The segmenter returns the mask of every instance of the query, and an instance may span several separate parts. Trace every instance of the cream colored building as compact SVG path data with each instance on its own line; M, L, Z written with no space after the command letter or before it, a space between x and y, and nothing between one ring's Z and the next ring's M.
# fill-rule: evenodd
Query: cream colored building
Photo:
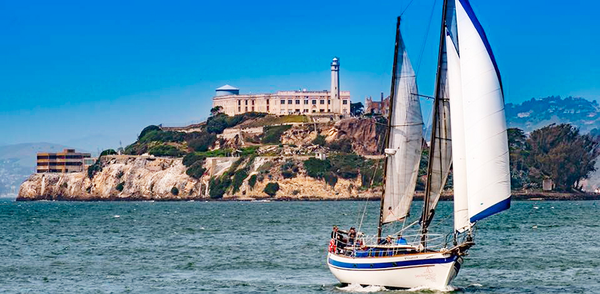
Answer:
M216 95L213 99L213 107L220 106L224 113L231 116L248 112L262 112L279 115L298 114L331 114L346 115L350 114L350 92L346 91L340 91L339 86L339 58L334 58L331 64L332 76L331 91L309 91L305 90L299 91L279 91L275 93L263 94L239 94L239 89L228 85L216 89Z

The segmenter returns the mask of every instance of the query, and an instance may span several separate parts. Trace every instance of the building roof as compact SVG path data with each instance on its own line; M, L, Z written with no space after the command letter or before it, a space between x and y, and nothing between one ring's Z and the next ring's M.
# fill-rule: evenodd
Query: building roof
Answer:
M218 91L226 91L235 90L239 90L239 89L227 84L223 86L216 89Z

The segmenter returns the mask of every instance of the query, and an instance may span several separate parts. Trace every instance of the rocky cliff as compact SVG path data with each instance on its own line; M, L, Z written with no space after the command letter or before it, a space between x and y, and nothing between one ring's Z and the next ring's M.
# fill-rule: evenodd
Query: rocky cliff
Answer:
M17 200L69 200L78 201L101 200L191 200L211 199L211 186L216 180L227 181L227 185L219 196L214 198L231 200L272 198L279 199L350 199L371 197L378 194L378 190L366 189L362 182L363 178L355 165L341 177L332 172L315 177L309 176L304 164L305 160L314 157L316 153L324 153L328 156L337 153L324 146L314 145L313 141L319 133L329 142L340 140L350 140L355 153L366 155L376 153L378 136L374 119L347 119L335 123L295 125L281 135L281 145L259 145L256 154L239 157L208 157L202 160L203 174L197 179L186 174L187 167L183 164L182 158L158 157L147 155L114 155L101 157L97 164L99 168L95 174L81 173L60 174L56 173L34 174L21 185ZM242 142L242 148L247 145L241 136L257 136L252 132L239 130L232 133L231 138L222 138L223 146L232 142ZM264 192L268 183L276 183L280 186L273 197ZM367 164L367 159L361 158Z

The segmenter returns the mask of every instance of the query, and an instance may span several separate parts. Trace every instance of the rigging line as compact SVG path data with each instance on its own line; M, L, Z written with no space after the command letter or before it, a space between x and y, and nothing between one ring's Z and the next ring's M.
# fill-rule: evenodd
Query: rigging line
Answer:
M433 4L430 16L427 27L424 41L421 50L418 63L417 66L417 70L416 75L418 76L420 71L422 60L424 55L424 51L426 47L428 37L435 10L436 4L437 4L437 0L435 0Z
M415 0L411 0L404 9L400 15L400 16L404 16L403 15L408 9L414 1Z

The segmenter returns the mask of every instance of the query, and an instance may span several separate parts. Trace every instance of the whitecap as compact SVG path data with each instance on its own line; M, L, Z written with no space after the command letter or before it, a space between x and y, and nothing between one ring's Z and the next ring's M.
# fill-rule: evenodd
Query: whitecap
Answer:
M444 287L429 287L423 286L411 288L406 291L413 292L419 292L427 290L429 291L444 292L450 292L458 290L459 289L450 285L448 285Z
M385 291L387 290L385 287L381 286L376 286L372 285L363 287L362 285L358 284L350 284L344 287L335 287L339 290L347 292L360 293L368 293Z
M114 218L120 218L120 215L114 215Z

